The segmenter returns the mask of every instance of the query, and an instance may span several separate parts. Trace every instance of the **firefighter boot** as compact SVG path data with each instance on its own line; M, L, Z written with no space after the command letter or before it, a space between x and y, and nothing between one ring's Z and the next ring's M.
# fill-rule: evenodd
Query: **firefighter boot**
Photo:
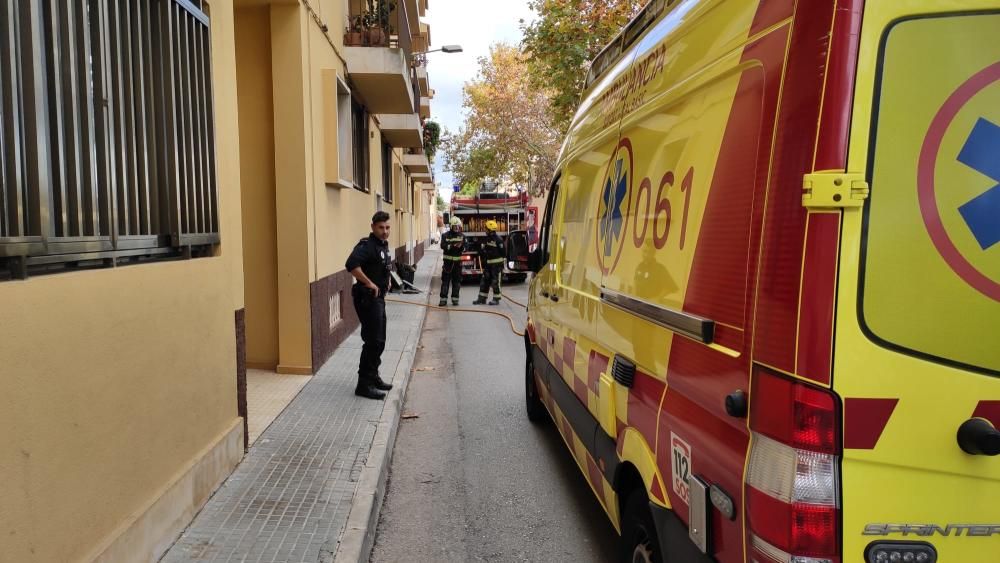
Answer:
M452 302L452 306L459 306L459 301L457 298L453 298L451 304Z
M438 305L439 307L443 307L447 306L447 300L443 298L441 299L440 300Z
M474 305L482 305L486 304L486 300L485 297L481 296L471 303Z
M490 301L489 305L495 306L499 305L501 301L501 297L495 297Z

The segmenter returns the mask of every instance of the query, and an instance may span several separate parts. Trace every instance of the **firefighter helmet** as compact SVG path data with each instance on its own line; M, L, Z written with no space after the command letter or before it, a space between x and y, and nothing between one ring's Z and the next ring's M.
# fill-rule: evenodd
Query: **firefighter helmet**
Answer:
M486 221L486 229L489 231L494 231L494 232L498 230L498 223L494 220L491 219Z
M452 227L461 226L462 224L461 220L456 216L453 216L450 220L450 226Z

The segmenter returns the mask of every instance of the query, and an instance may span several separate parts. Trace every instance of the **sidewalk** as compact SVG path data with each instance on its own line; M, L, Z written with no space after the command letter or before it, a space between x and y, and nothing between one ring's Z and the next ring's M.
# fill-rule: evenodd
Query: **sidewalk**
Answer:
M384 402L358 398L353 394L362 342L358 330L353 333L267 429L232 474L161 561L165 563L196 562L243 562L322 563L367 561L385 489L387 473L403 401L426 312L424 307L387 303L388 341L382 357L382 376L396 385ZM440 248L431 246L418 267L414 284L426 292L440 269ZM391 298L427 303L428 293L411 295L391 294Z

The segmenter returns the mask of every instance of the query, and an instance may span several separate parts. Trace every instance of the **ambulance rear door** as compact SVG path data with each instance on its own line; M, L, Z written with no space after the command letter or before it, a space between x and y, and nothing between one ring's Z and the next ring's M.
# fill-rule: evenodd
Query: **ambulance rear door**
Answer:
M994 427L1000 425L1000 29L1000 2L939 0L905 1L869 1L865 7L849 155L850 172L864 172L871 192L863 208L845 212L837 313L834 388L844 400L842 497L844 561L939 561L994 562L1000 560L1000 434Z

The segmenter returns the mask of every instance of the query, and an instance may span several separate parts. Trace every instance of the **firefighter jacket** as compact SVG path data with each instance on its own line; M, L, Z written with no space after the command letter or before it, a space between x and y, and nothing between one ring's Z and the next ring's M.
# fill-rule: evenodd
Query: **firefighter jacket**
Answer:
M457 262L461 261L463 253L465 249L465 237L461 232L449 230L443 234L441 241L441 247L444 253L444 260Z
M504 242L495 232L487 235L486 239L481 243L481 250L482 260L484 264L496 265L504 263L505 257L505 249Z

